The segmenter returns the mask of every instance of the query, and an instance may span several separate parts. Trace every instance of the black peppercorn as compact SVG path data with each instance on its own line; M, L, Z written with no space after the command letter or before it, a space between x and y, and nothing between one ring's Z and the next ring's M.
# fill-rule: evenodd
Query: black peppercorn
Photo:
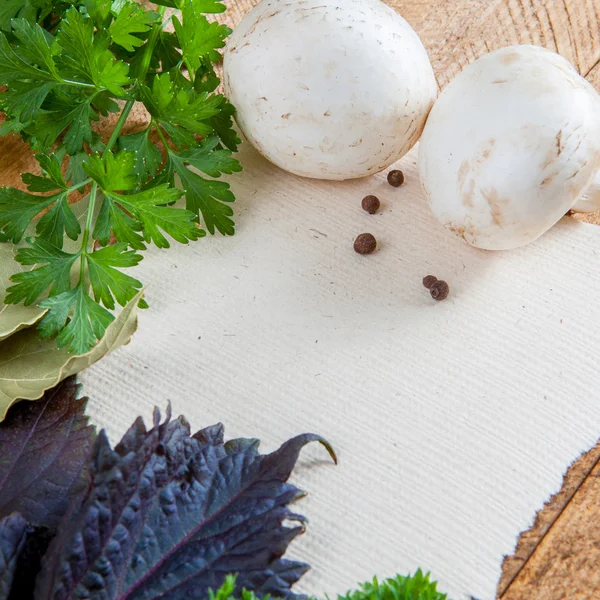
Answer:
M423 278L423 284L426 289L431 289L432 285L438 281L437 277L436 277L432 275L429 275Z
M404 183L405 179L403 172L399 170L393 170L388 173L387 179L389 184L394 187L400 187Z
M450 290L449 285L444 281L438 279L430 288L430 293L433 299L437 301L442 301L448 298Z
M362 199L362 206L363 210L364 210L370 214L375 214L379 210L380 206L380 201L375 195L369 195Z
M354 243L354 250L358 253L364 255L371 254L376 250L377 244L376 238L372 234L368 233L364 233L359 235L356 239Z

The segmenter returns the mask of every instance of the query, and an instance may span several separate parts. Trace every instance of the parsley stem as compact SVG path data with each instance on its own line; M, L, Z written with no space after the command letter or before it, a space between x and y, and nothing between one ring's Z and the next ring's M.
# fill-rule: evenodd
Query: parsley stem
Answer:
M156 11L160 17L159 22L153 26L148 42L145 48L140 70L138 75L138 79L143 82L146 77L157 40L164 27L163 18L166 8L163 6L159 6Z
M92 182L92 178L88 178L86 179L80 183L66 190L66 193L70 194L71 193L78 190Z
M169 153L169 147L166 139L159 126L153 118L150 123L150 127L154 126L155 129L164 146L165 152Z
M116 142L120 134L123 127L124 126L135 103L135 100L129 100L125 105L121 113L113 131L108 141L105 149L105 153L110 151Z
M81 285L85 280L85 275L86 261L88 250L88 244L92 227L93 218L95 207L98 186L96 182L93 182L89 196L88 212L87 214L85 228L83 233L79 281Z
M153 27L152 31L145 49L141 67L137 79L143 82L145 80L156 43L164 25L162 20L165 10L165 6L159 6L157 12L161 18L159 23ZM129 100L125 105L122 112L108 141L106 147L105 152L110 151L116 142L127 119L128 118L135 103L135 100Z
M75 81L73 80L61 79L60 84L64 85L68 85L87 88L98 89L96 85L82 82ZM104 89L100 89L101 92Z

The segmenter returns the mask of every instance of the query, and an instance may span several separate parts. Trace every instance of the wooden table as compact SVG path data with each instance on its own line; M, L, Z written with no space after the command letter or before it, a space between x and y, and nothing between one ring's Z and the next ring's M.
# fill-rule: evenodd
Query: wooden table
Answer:
M557 51L571 61L590 82L600 89L600 0L386 0L409 21L421 37L430 55L440 87L444 87L467 64L487 52L510 44L535 44ZM497 595L504 600L564 600L589 599L600 594L600 462L600 444L579 461L567 474L564 488L539 515L533 529L522 537L515 556L505 561L503 577ZM20 173L36 168L28 147L15 137L0 138L0 151L3 155L1 184L6 185L20 185ZM225 0L229 7L226 20L233 26L257 0ZM600 224L600 213L584 219Z

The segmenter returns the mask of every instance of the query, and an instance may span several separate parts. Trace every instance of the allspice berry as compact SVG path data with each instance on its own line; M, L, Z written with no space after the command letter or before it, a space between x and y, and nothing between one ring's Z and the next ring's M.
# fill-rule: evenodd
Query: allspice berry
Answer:
M439 280L431 285L430 289L430 293L432 298L437 301L442 301L448 298L450 290L449 285L445 281Z
M432 275L427 275L427 276L423 278L423 284L426 289L431 289L432 285L438 281L437 277L436 277Z
M375 214L379 210L380 206L380 201L377 196L371 195L367 195L362 201L361 205L364 210L370 214Z
M400 187L404 183L405 179L403 172L400 170L393 170L388 173L387 179L389 184L393 187Z
M358 253L363 255L367 255L373 253L377 247L377 243L376 239L372 234L368 233L364 233L359 235L356 239L354 243L354 250Z

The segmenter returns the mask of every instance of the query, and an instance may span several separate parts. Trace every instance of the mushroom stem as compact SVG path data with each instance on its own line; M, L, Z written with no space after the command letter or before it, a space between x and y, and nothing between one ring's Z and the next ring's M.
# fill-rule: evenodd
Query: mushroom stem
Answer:
M572 209L575 212L590 213L600 210L600 171L598 171L592 183L576 202Z

